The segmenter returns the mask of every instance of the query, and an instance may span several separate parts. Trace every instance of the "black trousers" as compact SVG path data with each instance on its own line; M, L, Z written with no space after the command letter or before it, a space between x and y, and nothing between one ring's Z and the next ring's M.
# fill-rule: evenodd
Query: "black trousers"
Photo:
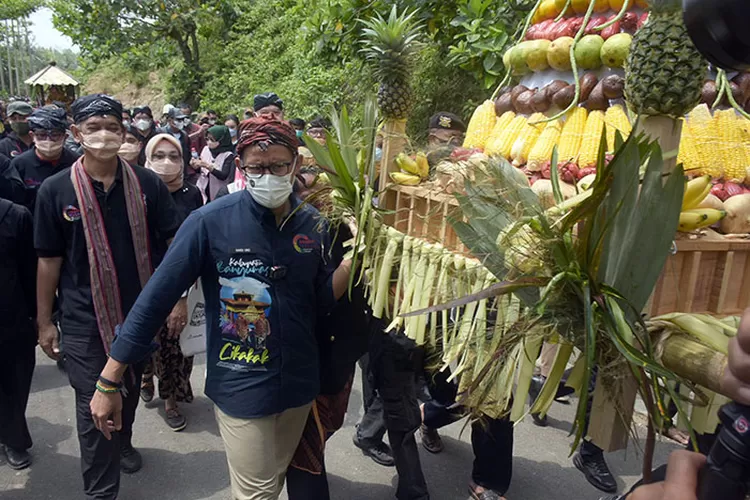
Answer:
M22 341L4 342L0 345L0 443L16 450L26 450L32 447L32 442L25 416L35 364L35 343L23 337Z
M365 387L366 411L358 430L360 436L366 439L380 440L387 428L389 442L392 449L399 478L396 496L399 500L429 500L429 494L422 470L417 445L414 434L421 424L421 416L417 398L416 381L416 373L421 369L418 350L415 343L402 334L392 333L383 333L384 324L380 321L373 321L369 355L369 366L367 372L363 372L363 377L369 377L373 388ZM368 393L376 393L378 397L368 398Z
M471 442L475 458L473 463L472 478L474 483L486 489L490 489L502 495L509 489L512 476L513 450L513 424L508 418L496 419L485 416L472 422ZM428 386L433 399L425 404L425 425L432 428L439 428L463 418L466 414L465 408L454 404L457 396L457 385L447 381L451 371L446 370L438 373L428 379Z
M130 367L125 375L124 380L127 396L123 396L122 430L113 434L111 440L107 440L104 436L94 425L89 404L93 396L97 379L108 359L99 335L67 335L63 333L67 371L70 383L75 391L77 428L81 454L81 463L85 496L86 500L113 500L117 498L120 480L120 450L131 446L132 427L139 398L139 391L143 369L143 363Z

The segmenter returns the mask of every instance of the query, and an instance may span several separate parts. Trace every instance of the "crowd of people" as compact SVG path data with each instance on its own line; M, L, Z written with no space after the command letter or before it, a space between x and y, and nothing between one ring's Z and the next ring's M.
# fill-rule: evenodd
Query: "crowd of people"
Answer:
M165 106L158 121L149 105L126 109L114 97L98 94L81 97L68 109L52 105L35 108L23 101L10 102L4 110L0 157L0 276L0 441L9 467L22 470L32 464L32 441L25 415L35 364L36 345L64 368L74 391L84 499L117 499L121 472L133 474L142 467L142 458L131 442L138 401L163 400L165 426L179 432L189 424L179 405L194 400L190 381L194 358L183 354L179 336L193 319L188 298L200 295L205 321L206 355L205 394L211 399L228 461L232 498L242 500L277 499L285 482L290 500L325 500L330 498L325 465L325 441L343 425L357 365L362 369L364 413L352 443L381 466L395 466L399 476L395 496L401 500L430 499L419 456L418 442L432 454L444 450L438 429L467 416L448 373L428 374L423 349L370 315L361 287L346 295L352 265L342 244L358 230L353 223L335 228L321 218L313 202L303 203L318 187L319 170L302 137L324 144L331 124L326 118L285 120L283 99L271 92L257 95L243 119L209 110L196 114L189 105ZM484 417L471 423L474 463L468 493L476 500L500 500L512 483L513 425L507 418ZM644 486L632 493L632 499L694 498L694 479L703 460L697 455L676 455L664 484ZM750 311L732 343L724 387L740 401L750 404ZM573 460L592 485L612 493L617 488L600 449L586 440ZM466 128L460 117L442 112L432 117L427 127L429 148L443 152L461 144ZM545 362L555 357L551 347L542 352L541 372L532 382L532 399L544 383ZM547 425L543 416L533 416L536 425ZM555 397L568 396L563 386Z

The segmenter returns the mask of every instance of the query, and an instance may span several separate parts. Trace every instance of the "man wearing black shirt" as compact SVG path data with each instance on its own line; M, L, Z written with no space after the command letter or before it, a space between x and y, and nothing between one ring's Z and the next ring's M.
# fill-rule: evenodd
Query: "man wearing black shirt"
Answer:
M154 123L152 110L149 106L145 105L133 109L133 118L132 125L138 132L138 138L141 143L141 151L138 160L138 165L145 165L146 158L145 153L146 146L152 137L159 133Z
M40 188L36 200L34 240L39 259L38 270L38 325L40 346L53 360L58 358L57 330L51 319L55 294L59 295L61 316L60 322L69 378L76 395L77 428L81 451L85 498L113 500L118 496L120 471L131 473L141 468L141 457L131 444L132 429L138 398L142 366L134 365L124 382L129 395L123 398L122 429L108 440L95 428L88 405L99 385L97 378L107 359L115 324L122 321L142 289L145 257L154 256L157 245L172 239L179 223L174 203L164 183L153 172L121 162L117 155L124 136L120 102L103 95L81 97L73 106L75 124L71 129L84 148L84 156L71 167L48 178ZM98 204L98 210L91 210L91 203ZM111 262L111 267L102 265L102 261ZM154 258L149 268L159 264ZM90 262L89 251L96 259Z
M14 101L8 105L7 112L9 121L12 131L4 139L0 140L0 153L12 159L29 149L33 143L33 140L29 133L30 129L27 120L28 116L32 113L33 109L28 103L21 101Z
M25 418L25 414L35 363L36 335L33 322L36 308L35 293L35 268L36 262L33 246L32 216L28 210L5 199L0 199L0 292L0 442L4 449L8 465L15 470L30 466L31 458L27 450L33 445Z
M25 191L23 183L16 169L11 167L11 160L6 156L0 153L0 197L21 205L25 200Z
M29 150L15 157L11 163L25 184L25 200L23 204L33 213L36 194L43 181L54 174L71 166L78 158L74 153L64 147L67 127L66 113L64 109L51 105L35 110L30 116L28 120L34 142L34 146Z

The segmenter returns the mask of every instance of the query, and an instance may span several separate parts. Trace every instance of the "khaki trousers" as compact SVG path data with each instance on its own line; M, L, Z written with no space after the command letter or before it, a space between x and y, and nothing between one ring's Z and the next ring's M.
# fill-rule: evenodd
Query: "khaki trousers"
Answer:
M542 347L540 356L539 365L539 371L542 376L548 377L551 371L559 346L557 343L553 344L545 342Z
M278 414L252 419L242 419L231 417L215 406L215 413L226 452L230 475L232 496L232 500L277 500L282 490L286 472L300 440L312 403L300 407L288 409Z

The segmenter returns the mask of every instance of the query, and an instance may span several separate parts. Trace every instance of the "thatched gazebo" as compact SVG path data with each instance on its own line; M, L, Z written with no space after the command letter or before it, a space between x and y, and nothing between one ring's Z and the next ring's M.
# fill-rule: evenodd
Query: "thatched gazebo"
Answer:
M40 106L47 104L64 104L66 108L74 101L77 96L77 90L80 83L63 70L56 66L56 62L52 61L44 68L26 80L24 83L32 87L32 95Z

